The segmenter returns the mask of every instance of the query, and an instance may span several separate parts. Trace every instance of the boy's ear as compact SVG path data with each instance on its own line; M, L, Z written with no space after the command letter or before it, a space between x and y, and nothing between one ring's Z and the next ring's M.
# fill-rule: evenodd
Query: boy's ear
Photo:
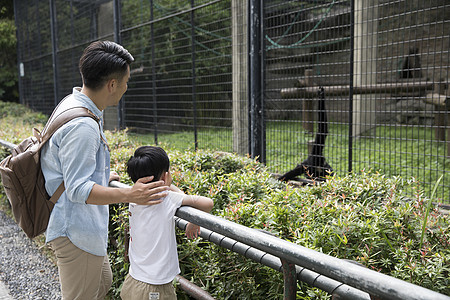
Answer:
M163 180L165 184L167 184L169 180L168 172L166 172L162 175L161 180Z

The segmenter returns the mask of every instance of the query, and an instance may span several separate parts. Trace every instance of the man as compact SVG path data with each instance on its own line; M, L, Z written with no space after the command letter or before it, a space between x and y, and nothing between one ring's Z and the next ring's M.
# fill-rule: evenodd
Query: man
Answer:
M57 260L63 299L104 299L112 283L112 274L107 255L107 241L109 217L108 204L119 203L134 203L144 205L152 205L160 203L159 199L167 195L167 187L160 181L151 183L153 177L144 178L134 184L132 188L110 188L107 183L120 177L114 172L110 173L110 153L103 131L102 124L89 117L80 117L69 122L59 128L42 150L41 155L42 170L46 181L46 190L51 196L63 180L65 189L52 211L46 233L46 240L54 250ZM64 99L56 109L54 116L71 107L80 106L85 107L102 120L102 111L109 106L116 106L127 89L127 83L130 77L130 64L134 59L128 51L118 44L108 41L99 41L91 44L85 49L79 63L79 67L83 84L82 88L74 88L73 93Z

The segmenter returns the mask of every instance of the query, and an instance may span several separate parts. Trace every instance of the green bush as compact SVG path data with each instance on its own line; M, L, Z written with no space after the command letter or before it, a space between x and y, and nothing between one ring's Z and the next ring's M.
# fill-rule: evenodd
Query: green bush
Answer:
M419 184L415 180L398 177L389 178L380 174L366 171L341 177L333 177L319 185L296 188L275 181L264 166L249 158L203 150L195 152L181 152L165 147L171 159L174 182L187 193L204 195L213 198L215 202L213 214L249 227L263 229L292 242L336 257L354 260L369 268L450 296L450 216L439 212L434 206L427 216L427 205L430 201L419 188ZM182 275L220 299L282 299L283 281L280 273L201 239L187 241L180 229L176 231ZM111 205L110 241L108 250L114 274L114 282L110 297L117 299L125 275L128 271L128 263L125 258L124 238L128 217L126 205ZM106 133L112 151L111 155L112 169L119 173L123 182L130 184L130 180L126 174L126 162L140 143L129 137L126 131ZM24 108L0 105L0 115L6 114L4 118L0 118L1 138L15 143L28 135L35 124L24 122L18 117L11 118L11 114L19 116ZM298 283L297 299L329 299L329 294L302 283ZM414 197L407 198L403 190L415 190ZM426 220L424 243L421 243L422 227ZM188 299L187 295L178 290L179 299ZM44 119L38 115L36 120Z
M17 60L17 49L16 28L14 20L14 6L13 1L2 1L0 8L0 64L1 68L0 75L0 99L7 99L11 101L16 101L18 98L18 83Z
M293 188L274 180L264 167L253 160L229 154L225 155L203 150L183 153L169 150L172 163L172 171L175 183L187 193L209 196L215 200L214 214L249 227L263 229L292 242L336 257L354 260L372 269L425 287L446 294L450 294L450 263L450 224L448 215L442 215L435 209L425 218L427 200L418 189L418 183L412 179L406 180L399 177L389 178L377 173L363 172L342 177L333 177L321 185ZM189 241L178 231L179 252L183 275L220 299L239 299L281 298L283 291L282 274L204 241ZM328 294L299 282L298 299L328 299ZM421 228L426 218L428 224L425 243L420 247ZM403 197L404 189L416 189L415 199Z
M47 116L41 113L37 113L28 108L28 107L11 102L6 102L0 101L0 118L13 118L15 119L20 118L23 122L27 124L34 125L37 123L41 124L45 124L48 118Z

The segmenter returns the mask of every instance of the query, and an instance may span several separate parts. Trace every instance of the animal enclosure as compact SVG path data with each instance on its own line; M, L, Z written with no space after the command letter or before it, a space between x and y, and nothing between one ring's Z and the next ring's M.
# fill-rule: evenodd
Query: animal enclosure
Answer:
M439 177L443 176L436 193L437 201L450 204L450 128L448 124L450 47L450 3L446 0L352 0L261 1L221 0L195 0L185 1L163 0L85 0L15 1L20 79L19 84L21 102L47 114L73 87L82 84L77 65L82 49L96 39L114 40L124 45L135 56L128 90L118 108L105 110L105 127L112 129L125 127L140 134L150 135L154 142L164 142L167 136L181 133L197 148L210 148L258 157L275 173L282 174L294 168L309 156L318 128L318 89L323 86L328 130L322 154L337 176L365 169L372 169L388 176L413 176L420 180L428 197Z

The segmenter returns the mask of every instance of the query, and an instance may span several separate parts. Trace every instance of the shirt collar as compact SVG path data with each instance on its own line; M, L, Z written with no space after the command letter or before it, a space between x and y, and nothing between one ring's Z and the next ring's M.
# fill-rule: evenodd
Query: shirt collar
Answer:
M81 92L81 87L74 87L73 90L73 94L75 99L81 102L92 112L98 117L101 119L103 115L102 111L98 109L98 108L92 100L87 96Z

